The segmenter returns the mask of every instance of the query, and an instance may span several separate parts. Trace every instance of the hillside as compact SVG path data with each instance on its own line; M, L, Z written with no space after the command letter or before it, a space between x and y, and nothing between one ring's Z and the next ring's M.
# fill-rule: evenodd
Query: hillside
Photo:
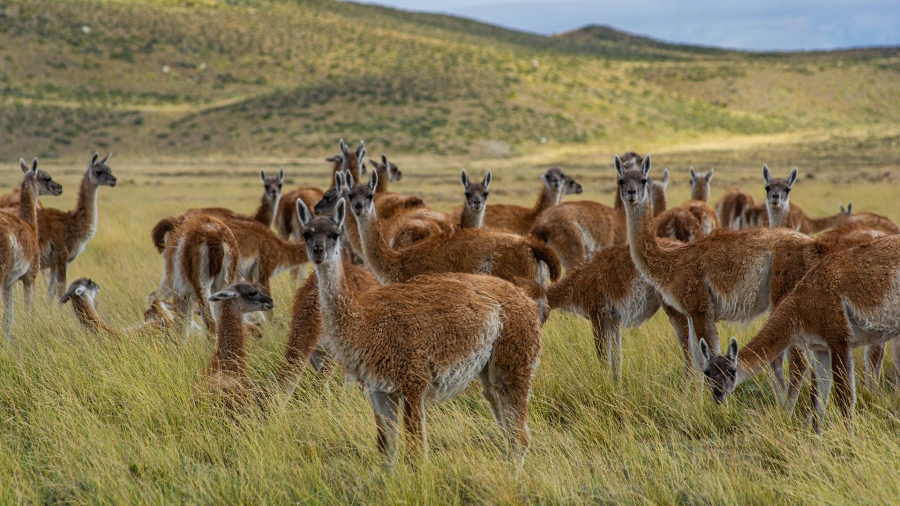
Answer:
M0 14L0 79L5 103L0 116L5 148L0 157L11 160L23 155L68 156L95 149L178 156L258 154L294 156L332 148L337 137L364 138L397 152L441 154L530 152L542 145L690 138L715 133L756 134L895 123L900 117L900 88L894 85L900 71L900 54L894 49L798 54L753 54L669 44L596 26L553 37L521 33L463 19L324 0L215 2L38 0L10 0Z

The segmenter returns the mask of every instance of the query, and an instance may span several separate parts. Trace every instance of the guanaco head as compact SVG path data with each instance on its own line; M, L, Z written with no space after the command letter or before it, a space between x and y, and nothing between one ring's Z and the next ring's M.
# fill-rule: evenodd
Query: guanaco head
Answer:
M693 167L690 167L690 177L691 199L696 200L708 201L710 192L710 183L713 176L714 169L711 168L708 172L696 174Z
M397 182L401 181L403 176L398 166L388 161L388 160L385 154L381 154L381 162L372 161L372 165L379 175L379 179L383 179L387 178L387 181L392 182Z
M796 167L793 168L787 179L780 179L772 178L768 168L764 163L763 170L763 176L766 184L765 188L766 192L766 201L769 208L775 210L787 210L789 206L789 197L792 186L797 179L798 171Z
M340 199L334 209L332 217L321 217L313 218L305 204L299 198L296 202L296 210L301 226L302 236L306 244L308 257L314 264L321 264L325 262L340 262L340 247L341 231L346 215L346 199Z
M80 298L87 300L93 306L95 298L100 290L99 285L87 278L81 278L71 283L67 291L59 300L59 304L64 304L71 299Z
M117 179L112 173L107 163L112 153L108 153L101 161L99 158L99 153L95 152L92 157L88 171L89 179L94 186L107 186L114 187L117 183Z
M343 198L348 197L350 189L354 184L352 175L348 172L339 171L334 174L335 181L335 185L323 194L322 200L315 204L313 211L316 216L331 216L338 201Z
M645 202L649 195L649 181L648 177L651 164L650 154L643 158L642 164L638 169L634 164L630 167L626 167L618 156L615 156L614 163L619 177L618 182L621 197L625 203L632 204L636 204Z
M573 194L581 194L583 191L582 185L581 185L576 181L568 175L564 175L564 194L568 195Z
M207 299L210 302L218 302L230 300L237 300L240 311L245 314L248 313L262 311L271 311L274 307L273 299L263 292L257 285L241 282L232 285L222 291L215 293Z
M364 159L366 155L366 149L362 140L360 140L358 147L355 151L351 151L343 139L340 139L339 145L341 153L342 167L342 171L351 171L352 173L354 167L358 168L358 174L365 174L365 168Z
M558 167L554 167L547 170L541 177L542 180L547 188L553 192L556 193L563 191L565 183L565 177L562 171Z
M486 200L489 194L488 190L492 180L492 174L490 168L486 173L481 183L471 182L468 177L465 169L462 169L461 176L461 181L465 194L465 200L464 207L468 210L478 212L486 205Z
M349 189L348 195L350 210L357 218L375 212L374 203L374 194L378 179L377 172L372 171L370 175L368 184L356 184Z
M701 357L700 365L706 378L707 383L713 395L713 399L718 403L723 403L735 388L737 379L737 365L738 343L735 337L731 337L728 350L724 356L711 350L703 338L699 342Z
M268 177L265 170L260 170L260 174L264 187L264 194L267 201L274 207L277 203L281 195L284 175L284 169L281 167L276 177Z
M34 158L30 167L23 158L20 158L20 168L24 173L26 178L32 177L36 185L38 195L48 195L57 196L63 193L62 185L52 180L51 176L46 172L38 168L38 159Z

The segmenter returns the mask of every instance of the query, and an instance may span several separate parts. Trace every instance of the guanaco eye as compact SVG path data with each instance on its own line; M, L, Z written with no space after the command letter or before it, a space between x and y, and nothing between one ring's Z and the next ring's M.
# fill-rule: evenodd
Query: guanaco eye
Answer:
M490 194L487 192L486 192L482 195L485 197L486 197Z
M302 238L306 241L307 241L310 239L311 235L307 232L303 232L301 235Z
M768 186L766 186L765 189L766 192L769 192L770 191L770 187Z
M618 182L619 186L623 186L624 185L624 181L623 179L619 179Z
M467 198L471 198L471 193L467 192L465 194L466 199Z
M791 189L789 188L788 187L785 191L786 194L790 193Z
M340 238L340 234L336 233L333 233L329 235L332 240L337 240Z
M247 294L251 297L256 297L258 295L258 291L254 290L252 291Z
M641 181L642 185L646 185L648 182L648 180L646 179L642 179Z

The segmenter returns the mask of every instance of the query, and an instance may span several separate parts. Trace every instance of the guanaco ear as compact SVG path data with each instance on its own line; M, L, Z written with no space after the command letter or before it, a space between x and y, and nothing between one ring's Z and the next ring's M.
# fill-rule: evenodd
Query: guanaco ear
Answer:
M360 140L359 145L357 149L357 157L360 158L364 157L366 153L366 149L363 140Z
M95 152L92 157L90 165L92 166L96 165L97 161L99 157L99 152Z
M295 204L298 217L301 223L304 227L311 221L312 217L306 205L302 200L298 198Z
M736 360L738 353L738 342L736 337L732 336L731 341L730 339L727 355L726 355L729 359Z
M794 167L791 172L789 176L787 181L788 185L792 186L797 179L798 175L798 171L797 167Z
M110 152L99 162L102 164L106 164L111 156L112 153Z
M332 162L342 161L343 157L339 154L337 155L333 155L329 157L325 158L325 161Z
M381 155L382 164L385 166L385 169L389 169L390 167L388 160L385 154L383 152Z
M344 174L343 172L339 171L334 174L335 187L338 192L342 191L343 186L345 181Z
M344 173L345 181L347 185L348 188L352 188L355 186L355 182L353 177L351 173L348 171Z
M700 366L700 370L705 370L708 366L709 362L712 357L709 347L704 339L700 339L699 344L701 355L702 360Z
M644 157L642 167L642 173L645 178L648 176L651 166L651 159L650 154L648 154Z
M485 190L488 190L492 180L492 174L490 169L488 169L483 180L483 185Z
M36 176L38 171L38 160L36 156L32 161L31 170L34 176Z
M667 168L663 170L662 176L660 182L664 185L662 186L667 187L669 180L669 172Z
M696 176L694 168L691 166L689 170L690 172L690 178L689 180L690 184L694 184L693 183L696 178Z
M705 178L707 183L710 183L713 176L714 170L715 169L711 168L710 169L706 175Z
M339 228L343 227L346 215L346 201L343 197L338 202L335 208L332 218Z
M378 177L377 172L373 171L370 175L368 186L370 190L374 192L378 182Z
M265 170L261 169L260 171L260 175L261 179L265 184L266 181L266 174Z
M20 169L21 169L23 173L27 173L30 169L26 162L24 158L20 158Z
M224 290L211 295L207 300L210 302L216 302L238 298L239 294L235 291L228 290Z
M621 159L618 155L614 155L614 165L616 169L618 174L620 177L624 175L624 171Z
M848 215L852 215L852 201L850 204L849 202L846 210L846 214ZM843 213L843 208L842 211Z
M771 177L770 172L766 164L764 164L763 167L763 177L765 182L768 183L771 181Z
M65 294L58 300L59 304L63 304L67 303L70 298L69 293Z
M469 182L467 174L465 169L462 169L461 174L461 182L465 190L469 187Z
M279 174L277 180L280 182L282 182L284 177L284 169L282 166L279 170Z
M342 156L342 158L346 158L346 155L349 154L349 149L344 141L344 139L340 139L339 142L339 148L341 152Z

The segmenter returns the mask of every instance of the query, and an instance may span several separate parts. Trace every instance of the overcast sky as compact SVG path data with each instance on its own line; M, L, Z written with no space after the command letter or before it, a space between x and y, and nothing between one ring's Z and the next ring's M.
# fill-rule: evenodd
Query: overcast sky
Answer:
M900 0L684 0L678 1L620 0L587 1L581 0L545 0L541 1L495 0L353 0L411 10L452 14L515 29L548 35L567 31L590 24L601 24L670 42L688 43L749 50L773 50L828 49L867 46L900 45Z

